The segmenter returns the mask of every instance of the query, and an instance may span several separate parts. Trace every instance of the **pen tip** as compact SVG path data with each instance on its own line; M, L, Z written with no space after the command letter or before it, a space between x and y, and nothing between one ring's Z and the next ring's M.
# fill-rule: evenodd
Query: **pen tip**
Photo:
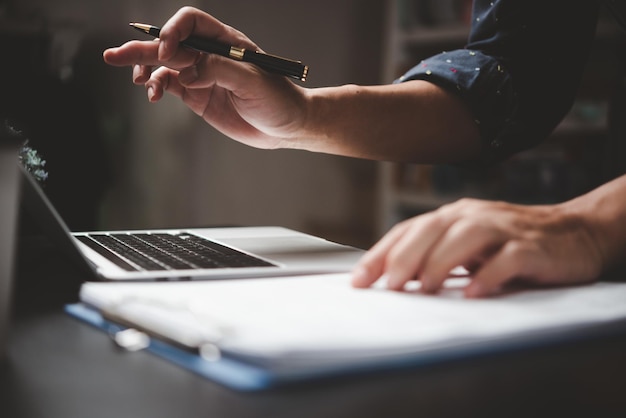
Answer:
M153 26L149 25L140 23L132 22L128 25L139 30L143 31L149 34L152 27Z

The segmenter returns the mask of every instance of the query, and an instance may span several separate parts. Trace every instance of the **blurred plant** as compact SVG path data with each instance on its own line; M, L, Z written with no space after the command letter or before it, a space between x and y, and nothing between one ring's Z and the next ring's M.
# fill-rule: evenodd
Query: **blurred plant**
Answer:
M18 156L19 161L26 169L37 181L42 182L48 178L48 173L44 168L47 162L39 155L37 151L28 145L28 139L24 138L22 133L11 126L8 121L4 121L2 128L2 136L12 140L18 140L22 145L19 151Z
M23 165L29 173L35 177L35 179L41 182L45 181L48 177L48 172L44 170L46 162L35 150L28 145L28 141L26 140L19 153L19 160Z

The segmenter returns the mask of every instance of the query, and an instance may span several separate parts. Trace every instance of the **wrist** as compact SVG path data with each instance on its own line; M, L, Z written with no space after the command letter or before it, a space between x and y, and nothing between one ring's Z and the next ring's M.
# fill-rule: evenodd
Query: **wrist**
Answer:
M352 94L359 87L352 85L306 89L304 90L304 113L303 122L298 136L298 148L310 151L346 155L350 155L354 150L346 149L343 138L348 132L344 125L348 123L351 115L345 106L349 106L351 99L343 100Z
M626 196L626 176L622 176L584 195L562 204L564 210L578 219L582 230L590 240L601 261L602 270L606 271L618 264L624 262L624 254L626 254L626 205L620 196Z

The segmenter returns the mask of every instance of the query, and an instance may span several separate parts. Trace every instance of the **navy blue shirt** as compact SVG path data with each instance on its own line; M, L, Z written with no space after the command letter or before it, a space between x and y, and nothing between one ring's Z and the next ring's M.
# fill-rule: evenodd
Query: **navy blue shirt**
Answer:
M497 162L517 152L532 147L546 138L570 109L576 94L593 41L600 7L599 0L474 0L471 30L466 48L439 54L423 61L401 77L398 81L426 80L453 92L464 101L472 113L480 131L483 144L481 163Z

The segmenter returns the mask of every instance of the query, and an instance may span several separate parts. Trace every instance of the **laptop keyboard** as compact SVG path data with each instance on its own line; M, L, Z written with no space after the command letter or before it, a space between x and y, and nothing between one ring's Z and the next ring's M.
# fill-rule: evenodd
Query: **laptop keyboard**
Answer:
M166 233L115 233L111 234L92 234L75 237L89 247L117 265L127 271L135 271L146 270L150 271L248 267L266 267L275 265L266 261L195 235L187 233L172 234Z

